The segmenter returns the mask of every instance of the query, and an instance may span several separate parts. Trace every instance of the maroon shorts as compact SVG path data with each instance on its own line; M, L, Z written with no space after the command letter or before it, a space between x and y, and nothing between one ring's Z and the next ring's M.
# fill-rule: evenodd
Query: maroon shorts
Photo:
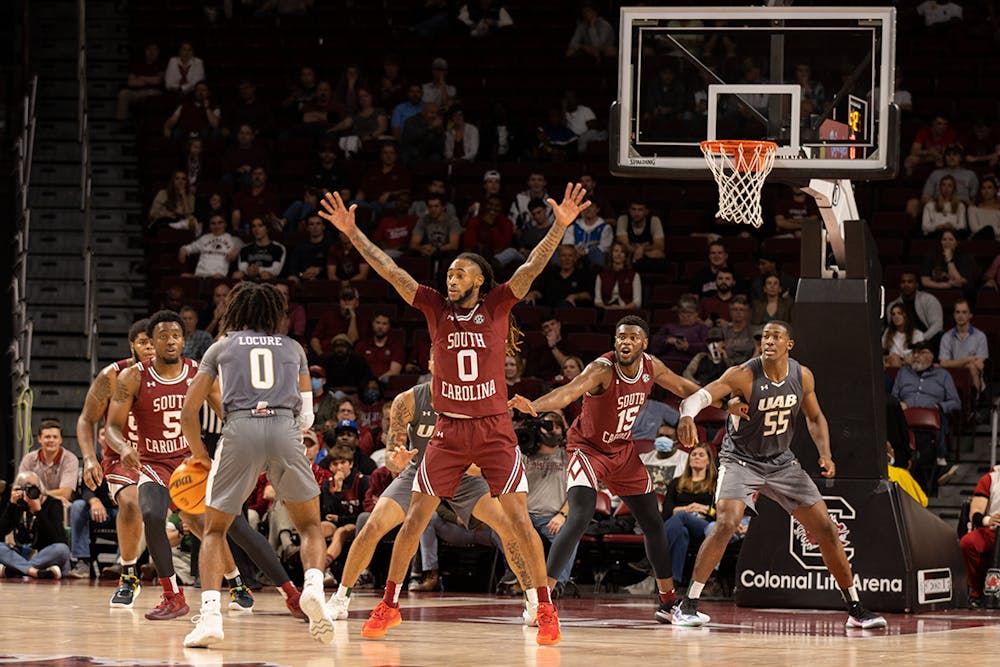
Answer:
M422 458L414 483L414 491L445 498L453 497L461 478L471 463L480 468L493 496L527 491L527 481L511 419L507 413L487 417L464 419L438 415L433 437L432 437Z
M570 442L566 445L570 456L568 463L567 487L582 486L598 489L598 483L602 481L609 491L618 496L639 495L652 492L653 488L647 469L639 458L633 443L629 441L626 445L616 449L611 453L603 452L587 444Z
M190 455L187 451L182 454L165 457L158 457L154 458L148 455L142 459L141 466L142 473L139 476L139 484L153 482L165 487L169 488L170 477L174 470Z
M117 495L120 491L128 486L137 484L139 479L139 473L122 465L120 458L116 451L105 455L101 462L103 473L108 485L109 493L112 499L115 500Z

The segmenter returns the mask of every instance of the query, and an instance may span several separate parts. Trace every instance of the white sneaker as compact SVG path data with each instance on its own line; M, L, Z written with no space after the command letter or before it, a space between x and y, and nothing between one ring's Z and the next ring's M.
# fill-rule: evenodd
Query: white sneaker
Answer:
M184 648L206 648L224 640L223 621L219 605L208 605L203 603L199 614L191 619L196 625L195 629L188 633L184 640Z
M331 644L334 640L334 628L332 620L325 604L322 586L308 581L302 591L299 602L300 607L309 619L309 632L314 639L324 644Z
M525 626L534 627L538 625L537 618L538 603L533 603L525 598L524 603L524 608L522 614L522 618Z
M326 610L331 619L335 621L348 619L349 614L348 610L350 602L350 598L346 597L342 598L333 593L326 604Z

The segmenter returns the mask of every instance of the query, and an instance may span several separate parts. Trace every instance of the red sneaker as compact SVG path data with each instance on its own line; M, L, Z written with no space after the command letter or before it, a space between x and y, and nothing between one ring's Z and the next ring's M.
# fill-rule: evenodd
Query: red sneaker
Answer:
M307 615L300 609L299 600L301 594L299 590L296 588L294 594L288 594L284 599L285 605L292 616L298 619L304 620L308 620Z
M149 620L169 620L189 613L189 609L182 590L177 593L164 592L160 602L156 607L145 614L145 618Z
M558 616L556 609L551 603L539 603L536 617L537 619L538 629L536 637L536 643L540 645L553 645L558 644L561 640L561 635Z
M372 611L368 620L364 623L361 633L364 638L381 638L385 636L388 628L396 627L402 623L402 619L398 607L391 607L381 600L378 605Z

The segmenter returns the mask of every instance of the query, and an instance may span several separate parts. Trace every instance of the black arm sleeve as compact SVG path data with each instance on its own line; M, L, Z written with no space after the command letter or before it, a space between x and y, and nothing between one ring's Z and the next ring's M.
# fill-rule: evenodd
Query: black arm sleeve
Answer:
M662 503L661 514L664 520L669 519L673 514L674 509L676 505L677 487L677 479L673 478L668 485Z

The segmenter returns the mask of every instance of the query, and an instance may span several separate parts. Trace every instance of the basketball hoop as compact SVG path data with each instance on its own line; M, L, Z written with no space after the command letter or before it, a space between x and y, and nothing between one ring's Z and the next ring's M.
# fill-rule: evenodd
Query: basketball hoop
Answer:
M739 224L750 224L757 228L762 225L761 206L761 195L762 187L773 166L777 147L776 143L765 141L733 140L707 140L700 143L705 158L719 187L719 208L715 216Z

